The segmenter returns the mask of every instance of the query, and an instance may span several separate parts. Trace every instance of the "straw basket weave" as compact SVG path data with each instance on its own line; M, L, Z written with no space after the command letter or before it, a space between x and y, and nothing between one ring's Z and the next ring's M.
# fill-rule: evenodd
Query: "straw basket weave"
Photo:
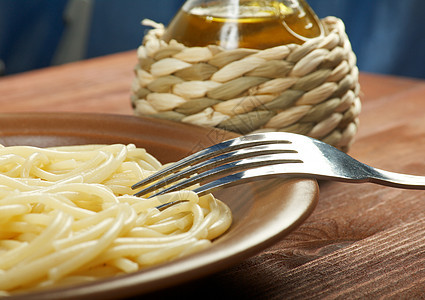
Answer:
M226 50L218 46L212 45L205 47L187 47L173 40L168 43L161 40L164 29L163 25L152 22L146 22L154 27L147 34L138 50L138 63L135 69L131 100L136 115L149 116L204 126L216 127L243 134L255 132L281 131L297 133L317 138L347 152L356 132L361 105L359 97L358 69L356 65L356 58L353 52L342 21L334 17L328 17L322 20L326 34L321 37L310 40L301 45L290 44L262 50L242 49Z

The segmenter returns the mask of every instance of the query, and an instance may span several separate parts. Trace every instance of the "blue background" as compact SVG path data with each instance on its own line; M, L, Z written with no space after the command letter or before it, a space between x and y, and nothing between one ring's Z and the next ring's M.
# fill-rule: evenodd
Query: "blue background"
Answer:
M358 59L359 70L368 72L425 78L425 0L308 0L311 6L321 18L330 15L340 17L346 25L346 30ZM66 27L63 17L69 0L0 0L0 59L5 64L4 74L10 74L50 66ZM139 24L142 19L148 18L167 24L185 0L79 0L91 3L91 14L82 59L138 48L147 29Z

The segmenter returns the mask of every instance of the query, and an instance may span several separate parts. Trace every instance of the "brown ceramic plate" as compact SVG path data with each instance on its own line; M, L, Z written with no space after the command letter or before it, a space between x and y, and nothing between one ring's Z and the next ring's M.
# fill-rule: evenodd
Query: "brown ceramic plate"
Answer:
M95 299L119 298L144 294L180 284L224 269L266 248L286 235L307 218L314 208L318 197L318 187L316 181L308 179L294 179L286 180L278 179L246 184L220 191L215 195L228 204L233 212L234 220L228 232L216 240L210 248L187 257L127 275L108 279L87 284L23 295L27 299L76 299L81 297ZM64 145L104 143L133 143L146 149L164 163L177 160L197 150L236 136L227 132L152 119L113 115L61 113L40 113L34 114L24 113L22 114L0 114L0 143L6 146L13 145L31 145L40 147Z

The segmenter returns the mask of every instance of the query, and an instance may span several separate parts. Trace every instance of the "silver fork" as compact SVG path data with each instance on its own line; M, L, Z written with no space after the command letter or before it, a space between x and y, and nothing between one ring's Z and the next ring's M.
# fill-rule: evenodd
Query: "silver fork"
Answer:
M369 182L398 188L417 189L425 189L425 177L391 172L375 168L360 162L343 152L321 141L301 135L281 132L273 132L269 133L260 133L243 136L217 144L193 154L157 172L151 176L133 185L133 189L146 186L134 195L141 196L154 192L150 197L187 188L202 182L207 182L192 190L199 195L203 195L225 187L252 181L274 177L295 177L358 183Z

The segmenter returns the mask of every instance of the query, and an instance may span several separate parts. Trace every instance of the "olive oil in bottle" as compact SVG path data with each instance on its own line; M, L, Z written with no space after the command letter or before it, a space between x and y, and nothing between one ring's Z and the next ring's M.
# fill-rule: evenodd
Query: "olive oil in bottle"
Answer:
M192 0L185 3L170 23L163 37L166 42L174 39L190 47L214 44L221 46L226 49L242 48L265 49L276 46L293 43L301 44L311 38L317 37L323 34L323 29L317 16L304 0Z

